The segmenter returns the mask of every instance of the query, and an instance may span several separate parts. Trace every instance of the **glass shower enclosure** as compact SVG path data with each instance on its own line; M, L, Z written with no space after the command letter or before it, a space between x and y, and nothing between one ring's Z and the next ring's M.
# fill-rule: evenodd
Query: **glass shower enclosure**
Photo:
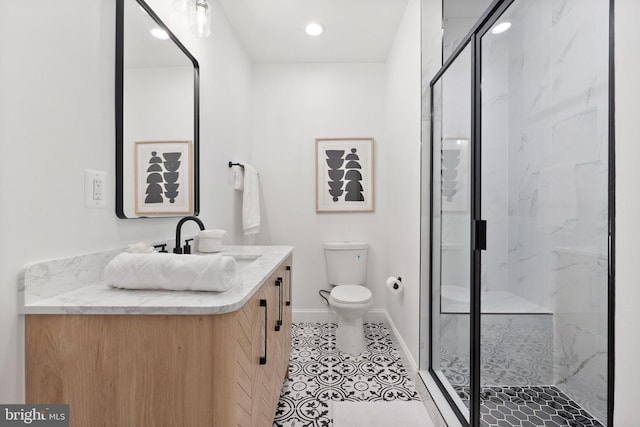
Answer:
M424 142L430 149L430 171L422 172L426 185L430 185L430 233L423 233L423 247L429 254L422 291L430 296L421 310L429 310L429 324L422 341L428 341L424 375L430 375L463 426L612 426L613 270L613 136L611 128L612 84L611 77L610 0L496 0L454 50L430 85L430 133Z

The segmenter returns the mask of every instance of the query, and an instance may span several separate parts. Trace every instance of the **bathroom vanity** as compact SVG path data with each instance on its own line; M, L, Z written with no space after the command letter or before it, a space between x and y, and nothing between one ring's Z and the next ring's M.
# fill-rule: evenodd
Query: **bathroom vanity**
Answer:
M291 345L291 287L292 247L225 247L225 252L236 257L240 265L238 284L224 293L206 292L143 291L116 289L91 279L99 278L100 264L111 258L108 254L94 254L95 263L84 258L61 260L27 266L20 276L20 295L26 320L26 402L31 403L66 403L70 405L71 426L271 426L283 381L286 376Z

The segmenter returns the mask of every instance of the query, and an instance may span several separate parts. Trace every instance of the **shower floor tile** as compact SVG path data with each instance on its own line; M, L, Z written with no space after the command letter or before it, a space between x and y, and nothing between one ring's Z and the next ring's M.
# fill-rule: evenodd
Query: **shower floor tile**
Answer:
M481 336L481 383L489 385L529 386L553 383L553 317L546 315L492 315L483 317ZM458 341L449 341L442 342L440 357L440 369L453 386L467 386L469 382L469 355L468 346L460 348ZM456 315L442 315L444 325L440 336L455 336L458 327L468 328L468 316Z
M273 426L333 426L332 401L366 401L421 400L401 361L401 357L394 345L387 329L382 323L369 323L364 325L368 351L357 356L353 356L337 351L335 344L335 333L337 325L333 323L298 323L293 325L292 348L289 366L289 377L283 385Z
M481 393L481 427L605 427L555 386L527 386L525 387L483 387ZM469 398L469 386L456 386L455 389L467 407Z

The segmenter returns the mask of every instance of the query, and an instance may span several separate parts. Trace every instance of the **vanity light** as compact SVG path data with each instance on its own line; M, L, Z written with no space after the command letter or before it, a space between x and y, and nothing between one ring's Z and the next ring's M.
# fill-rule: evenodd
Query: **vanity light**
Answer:
M500 34L506 31L510 28L512 24L509 22L503 22L499 24L498 24L492 28L491 33L494 34Z
M156 38L162 40L168 40L169 36L167 32L163 29L157 27L150 30L151 35Z
M325 29L323 25L320 24L315 22L310 22L312 23L307 24L305 28L306 33L310 36L318 36L324 33Z
M174 0L172 4L174 9L181 14L191 16L195 11L195 0Z
M207 37L211 35L211 11L210 6L207 0L195 0L195 13L191 17L191 28L194 33L199 37Z

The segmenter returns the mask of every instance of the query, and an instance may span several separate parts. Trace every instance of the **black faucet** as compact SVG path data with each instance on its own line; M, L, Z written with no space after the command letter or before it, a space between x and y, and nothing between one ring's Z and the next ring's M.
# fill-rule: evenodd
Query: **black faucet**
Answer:
M205 229L203 222L198 218L194 216L186 216L181 219L178 223L176 229L176 238L175 247L173 251L176 254L182 254L183 250L181 247L181 228L184 223L190 220L195 221L198 225L201 231ZM188 246L188 242L184 247Z

